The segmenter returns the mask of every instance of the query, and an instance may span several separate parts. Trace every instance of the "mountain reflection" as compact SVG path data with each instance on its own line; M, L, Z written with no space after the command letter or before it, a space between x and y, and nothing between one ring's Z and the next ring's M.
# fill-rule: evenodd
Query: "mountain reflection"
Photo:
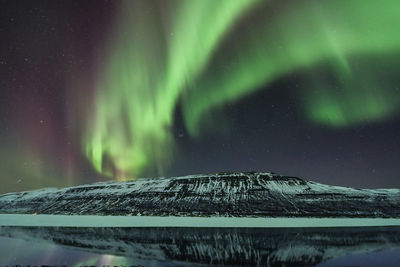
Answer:
M388 250L395 248L400 248L400 227L334 228L302 228L280 229L252 228L115 228L51 227L0 227L0 236L16 239L22 239L35 242L40 241L94 253L128 257L136 259L142 263L160 264L171 263L181 265L194 263L212 265L254 265L285 266L313 265L344 256Z

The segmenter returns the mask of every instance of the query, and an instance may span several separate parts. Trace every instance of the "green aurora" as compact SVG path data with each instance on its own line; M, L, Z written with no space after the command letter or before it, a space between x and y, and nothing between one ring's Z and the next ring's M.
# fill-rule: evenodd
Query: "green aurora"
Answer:
M196 1L170 1L167 6L164 1L123 1L110 40L106 48L107 56L102 59L97 81L95 105L83 135L83 150L97 171L106 175L122 178L139 176L146 168L156 168L160 174L172 159L174 152L174 142L171 131L175 109L182 102L183 115L188 132L194 137L199 135L201 127L207 120L210 111L227 103L233 102L259 89L266 88L276 80L297 72L303 76L305 81L298 91L299 107L311 122L337 127L344 127L391 118L400 108L399 84L395 72L399 66L400 38L400 1L388 0L383 3L371 0L299 1L294 2L262 1L200 0ZM317 74L321 68L328 69L329 79L323 79ZM274 3L279 6L278 12L273 12Z
M141 173L145 167L151 164L161 173L164 166L172 157L173 142L170 132L174 110L180 95L188 82L192 81L205 66L220 41L237 18L258 1L240 0L235 1L227 0L204 0L200 1L170 1L168 8L174 11L171 15L161 2L145 1L123 1L110 48L110 52L98 83L98 95L95 101L94 123L87 126L83 143L85 152L97 171L118 177L135 176ZM156 12L150 13L145 11L156 7Z
M393 88L393 81L397 77L387 77L387 67L370 66L374 61L352 66L351 57L374 55L398 55L400 51L400 35L397 30L400 25L400 2L388 0L384 4L373 1L296 1L296 4L291 3L272 18L266 19L261 13L256 15L258 19L257 24L239 29L237 38L223 46L221 55L194 84L190 93L185 97L184 110L186 124L191 134L195 136L199 129L199 121L210 108L234 101L284 76L299 70L307 70L312 74L313 68L323 63L329 63L337 79L337 84L340 89L329 88L333 85L325 80L316 81L310 74L310 79L299 94L304 102L302 106L311 121L334 126L349 126L362 122L381 119L391 116L400 106L400 95L398 89ZM391 78L390 88L379 88L382 76L386 79ZM392 71L400 65L398 60Z

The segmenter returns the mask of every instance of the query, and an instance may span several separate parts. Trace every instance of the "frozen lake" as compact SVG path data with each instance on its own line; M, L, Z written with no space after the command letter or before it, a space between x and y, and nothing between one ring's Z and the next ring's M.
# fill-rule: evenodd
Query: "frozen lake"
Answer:
M378 226L400 226L400 218L305 218L265 217L261 218L241 217L189 217L167 216L113 216L59 215L36 215L14 214L0 214L0 226L47 226L70 227L235 227L258 228L267 228L320 227L355 227Z

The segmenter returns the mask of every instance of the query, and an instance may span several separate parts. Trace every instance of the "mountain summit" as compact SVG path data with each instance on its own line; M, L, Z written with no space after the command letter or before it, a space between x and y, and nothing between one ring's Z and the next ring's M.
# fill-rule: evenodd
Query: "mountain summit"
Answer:
M103 182L61 189L49 188L33 191L5 194L0 196L0 214L42 214L65 215L109 215L146 216L247 217L325 217L400 218L400 189L359 189L326 185L304 180L294 177L279 175L273 173L251 172L239 173L220 173L205 175L193 175L181 177L141 179L135 181L115 182Z

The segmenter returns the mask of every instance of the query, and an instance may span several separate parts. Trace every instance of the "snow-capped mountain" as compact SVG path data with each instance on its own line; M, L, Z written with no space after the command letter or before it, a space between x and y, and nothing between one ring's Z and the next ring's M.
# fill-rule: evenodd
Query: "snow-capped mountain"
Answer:
M292 177L284 176L271 173L248 172L246 173L223 173L166 178L140 179L135 181L117 182L104 182L61 189L51 188L33 191L5 194L0 196L0 214L33 214L82 215L136 215L151 216L252 217L327 217L400 218L400 189L359 189L325 185Z

